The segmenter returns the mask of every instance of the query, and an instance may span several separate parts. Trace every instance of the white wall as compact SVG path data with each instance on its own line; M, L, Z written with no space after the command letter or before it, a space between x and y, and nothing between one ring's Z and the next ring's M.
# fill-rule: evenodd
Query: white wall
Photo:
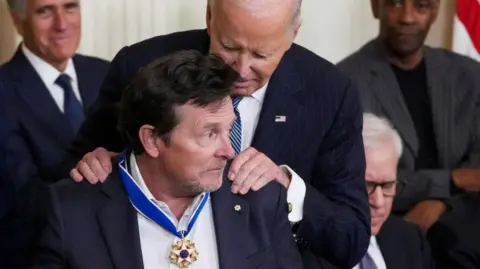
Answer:
M83 34L79 52L97 56L110 60L122 46L134 43L149 37L181 30L205 27L205 16L206 0L82 0L83 23ZM303 15L303 24L298 37L297 42L329 60L335 62L357 49L364 43L375 36L377 31L377 22L372 18L370 10L370 0L304 0L302 9ZM427 41L431 45L436 46L449 47L450 43L454 1L450 0L441 1L442 5L440 16ZM13 52L19 39L15 38L4 3L0 2L0 61L8 59Z

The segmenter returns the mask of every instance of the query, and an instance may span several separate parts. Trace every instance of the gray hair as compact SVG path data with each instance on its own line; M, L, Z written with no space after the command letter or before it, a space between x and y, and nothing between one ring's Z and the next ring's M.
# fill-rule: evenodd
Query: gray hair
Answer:
M379 117L371 113L363 113L363 129L362 133L363 141L365 149L375 149L380 146L383 142L388 141L392 141L394 145L397 154L398 160L401 156L403 151L402 141L398 132L394 129L392 125L387 119Z
M265 16L274 8L279 6L285 1L293 1L292 5L294 10L292 19L293 19L294 28L299 27L302 21L301 16L301 12L302 0L270 0L266 1L256 0L234 0L236 6L248 9L250 11L254 11L256 15L260 17ZM208 0L210 7L212 7L217 0Z
M27 3L28 0L7 0L7 3L9 7L10 11L21 14L24 14L26 9Z

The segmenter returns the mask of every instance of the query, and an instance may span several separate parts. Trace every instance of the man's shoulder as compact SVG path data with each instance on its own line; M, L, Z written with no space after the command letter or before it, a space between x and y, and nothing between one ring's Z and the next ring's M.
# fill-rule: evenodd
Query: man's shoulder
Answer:
M307 91L309 96L313 95L321 99L331 103L332 99L340 100L343 98L332 98L332 96L344 96L347 92L351 83L351 79L339 70L334 64L311 51L297 44L293 44L291 48L284 57L287 64L293 65L293 69L291 68L295 72Z
M418 237L422 233L421 232L420 228L416 225L412 223L406 221L396 216L392 215L388 217L388 218L385 222L382 228L381 233L389 233L390 235L395 234L397 234L400 238L403 237Z
M474 75L476 77L480 71L480 63L470 57L463 55L457 53L447 49L441 48L436 48L425 46L425 49L429 58L426 60L434 60L442 66L438 66L442 68L448 67L450 70L460 72L470 72L470 75Z
M81 215L90 214L92 210L98 208L112 195L116 195L120 193L126 197L126 192L122 189L122 185L120 179L112 174L102 183L92 184L85 180L81 182L76 182L70 178L63 179L55 183L50 186L51 192L51 196L55 204L60 207L62 212L66 212L68 214L76 214Z
M91 66L98 66L102 67L107 68L109 64L109 61L106 60L98 57L86 55L78 53L72 58L77 61L81 61L83 63L87 64Z
M339 69L344 73L350 76L357 74L362 74L362 77L364 72L368 71L368 68L364 68L372 61L372 50L374 50L374 41L372 40L364 45L356 51L341 60L336 64Z
M320 56L306 48L300 45L294 43L290 49L286 54L285 59L291 62L295 65L295 69L301 71L297 73L305 75L308 74L319 74L317 73L325 74L325 76L333 75L337 75L339 72L335 65L326 59Z
M89 183L86 179L81 182L76 182L70 178L65 178L51 185L50 187L52 191L58 200L60 204L64 205L67 204L81 204L87 202L95 196L100 193L101 185L103 183L93 184Z
M164 35L157 36L147 39L131 45L127 48L128 52L144 52L142 53L156 52L159 54L165 54L173 52L180 50L201 50L208 41L208 35L205 30L190 30L184 31L176 32Z

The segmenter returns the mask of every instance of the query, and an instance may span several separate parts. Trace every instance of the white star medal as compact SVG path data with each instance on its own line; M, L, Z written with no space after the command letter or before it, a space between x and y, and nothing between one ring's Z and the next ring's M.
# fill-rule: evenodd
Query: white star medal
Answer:
M176 265L180 268L184 269L188 268L191 264L197 260L199 254L196 249L195 244L193 241L185 239L184 232L181 232L182 236L181 240L176 240L172 245L170 254L169 258L171 263Z

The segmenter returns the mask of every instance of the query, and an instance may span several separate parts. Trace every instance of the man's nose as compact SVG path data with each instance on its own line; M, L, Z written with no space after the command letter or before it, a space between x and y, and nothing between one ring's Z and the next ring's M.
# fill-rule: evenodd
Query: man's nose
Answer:
M251 61L249 55L246 53L239 53L238 56L236 60L235 67L234 67L241 77L246 77L249 72L251 65Z
M67 24L65 16L62 11L56 11L54 17L54 26L56 30L63 30L65 29Z
M405 1L405 3L401 11L401 17L400 15L401 21L401 22L406 24L410 24L414 22L414 16L415 8L414 3L413 3L409 1Z
M384 206L385 202L385 199L382 188L381 186L376 186L374 191L370 194L369 201L370 199L370 204L376 208L380 208Z
M229 160L234 158L235 154L235 153L230 140L229 134L221 137L220 146L217 152L218 157L223 157Z

